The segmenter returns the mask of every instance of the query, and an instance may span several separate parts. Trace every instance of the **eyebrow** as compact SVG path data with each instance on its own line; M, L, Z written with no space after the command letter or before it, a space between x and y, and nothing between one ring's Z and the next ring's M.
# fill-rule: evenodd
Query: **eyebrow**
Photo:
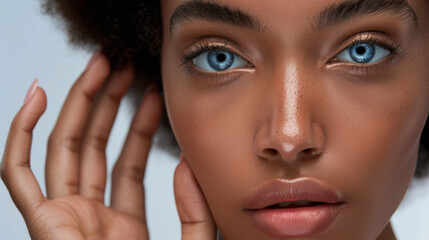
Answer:
M403 19L410 20L414 25L418 26L418 20L416 14L406 0L351 0L340 3L333 4L321 11L318 17L313 20L313 29L319 31L331 26L339 24L348 20L366 15L387 13L397 15ZM204 2L200 0L192 0L178 6L175 10L170 19L170 32L173 30L174 26L182 24L193 19L198 19L206 21L221 22L229 25L252 29L262 32L266 29L257 18L253 17L238 9L232 9L226 5L222 5L212 2Z
M238 9L233 9L225 5L221 5L211 2L205 2L197 0L193 0L185 3L177 7L170 19L170 33L174 26L178 24L182 24L187 21L194 19L198 19L208 21L221 22L226 24L254 30L261 31L262 32L264 28L258 19L251 16Z
M379 14L387 13L399 16L402 19L409 20L416 26L418 26L418 20L415 11L411 7L406 0L359 0L355 1L346 1L338 4L334 4L328 7L319 14L318 18L314 21L313 28L316 30L321 30L328 27L339 24L346 21L351 19L360 17L364 15Z

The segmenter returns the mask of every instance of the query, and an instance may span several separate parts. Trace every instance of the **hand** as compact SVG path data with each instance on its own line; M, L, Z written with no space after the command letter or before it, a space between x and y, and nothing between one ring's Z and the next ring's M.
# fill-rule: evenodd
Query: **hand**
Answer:
M212 216L206 201L191 171L183 154L180 154L180 162L175 171L174 180L175 200L181 223L182 236L182 240L216 240L216 227Z
M93 61L73 86L65 102L49 140L46 168L47 197L43 196L39 185L30 168L30 153L33 130L46 107L46 97L42 88L36 87L12 122L1 167L1 176L7 187L14 202L22 214L29 230L32 239L128 239L148 239L148 232L146 223L143 181L147 157L150 149L152 137L160 120L162 103L160 95L153 89L147 92L133 120L121 154L112 172L112 184L111 207L105 206L104 201L106 174L105 148L121 99L128 89L134 77L134 72L131 66L121 71L110 73L108 59L102 55L93 57ZM177 168L175 176L175 194L182 226L182 240L201 239L215 239L215 226L203 196L187 164L182 160Z
M161 97L155 90L149 91L145 96L134 118L121 154L113 170L111 204L110 208L104 205L104 196L106 177L105 147L116 115L120 100L130 86L134 76L133 67L127 67L122 71L110 73L108 59L103 55L98 55L73 86L65 102L49 140L46 167L47 197L43 196L40 188L30 168L30 153L33 129L46 107L46 97L42 89L37 87L13 120L5 149L1 170L1 174L14 202L22 214L29 230L32 239L148 239L145 213L143 180L147 156L151 145L151 139L157 127L161 114Z

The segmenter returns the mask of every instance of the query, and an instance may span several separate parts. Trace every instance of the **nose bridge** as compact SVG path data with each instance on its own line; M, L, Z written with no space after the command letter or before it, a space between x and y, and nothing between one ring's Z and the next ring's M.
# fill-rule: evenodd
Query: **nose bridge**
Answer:
M276 103L275 105L276 109L273 120L274 122L274 127L282 136L293 139L299 136L303 130L301 125L303 124L302 120L303 114L301 111L304 110L301 105L303 99L299 97L302 96L302 83L299 78L300 77L296 63L292 61L286 64L284 74L277 80L276 89Z
M306 79L305 68L299 66L296 61L291 61L285 64L283 72L274 77L275 87L275 109L273 109L272 127L271 131L275 131L275 138L280 141L284 150L291 150L304 142L310 138L312 133L311 118L311 99L308 98L312 95L311 79Z
M284 161L292 161L303 155L312 156L320 153L322 146L320 135L321 131L315 125L313 121L313 99L317 86L313 86L315 79L308 79L313 75L305 73L305 66L300 66L294 61L290 61L283 65L283 71L275 72L272 81L273 104L271 110L271 116L267 126L265 134L261 134L261 138L255 140L259 141L259 148L258 152L265 158L272 159L281 159Z

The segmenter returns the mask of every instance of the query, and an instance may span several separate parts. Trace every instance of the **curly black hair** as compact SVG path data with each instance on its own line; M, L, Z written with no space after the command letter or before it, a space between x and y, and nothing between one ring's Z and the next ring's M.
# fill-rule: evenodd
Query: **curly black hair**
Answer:
M42 0L44 13L52 16L59 22L59 26L64 27L68 34L70 42L74 45L91 50L101 46L105 55L110 59L113 68L119 68L127 63L132 62L136 67L137 75L129 99L133 100L135 105L148 85L155 84L162 90L160 66L160 52L162 41L162 27L160 1L154 0L130 0L126 1L112 0L75 0L71 1L57 0ZM415 174L415 178L422 178L428 175L429 169L429 127L426 123L421 137L419 153ZM157 141L158 145L175 155L180 151L171 130L165 110L164 111L161 126Z

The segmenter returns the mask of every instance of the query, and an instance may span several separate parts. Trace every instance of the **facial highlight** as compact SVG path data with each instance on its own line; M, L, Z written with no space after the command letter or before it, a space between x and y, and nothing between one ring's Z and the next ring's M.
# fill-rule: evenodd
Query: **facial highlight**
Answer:
M429 65L427 41L429 37L429 3L425 1L382 0L378 1L360 0L297 1L219 0L206 1L162 0L163 33L162 62L162 77L166 107L172 128L186 159L202 189L219 230L227 240L244 239L377 239L381 240L394 239L389 220L397 208L409 186L415 170L420 137L429 110L428 91L429 73L425 65Z

